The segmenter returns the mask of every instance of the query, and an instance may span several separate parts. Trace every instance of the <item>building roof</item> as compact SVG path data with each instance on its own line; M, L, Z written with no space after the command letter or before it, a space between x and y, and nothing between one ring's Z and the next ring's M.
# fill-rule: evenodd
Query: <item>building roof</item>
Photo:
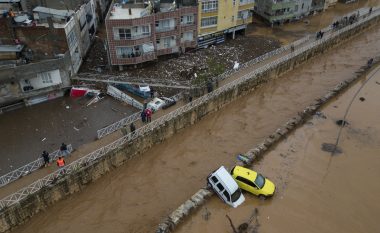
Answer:
M144 15L145 8L127 8L117 7L118 6L112 8L109 19L133 19L142 17L143 13ZM129 9L131 10L131 14L129 14Z
M15 3L20 2L20 0L0 0L0 3Z
M74 11L72 10L60 10L49 8L38 6L33 9L33 12L49 14L55 16L61 17L65 17L70 16L74 14Z
M25 45L0 45L0 52L21 52L24 46Z

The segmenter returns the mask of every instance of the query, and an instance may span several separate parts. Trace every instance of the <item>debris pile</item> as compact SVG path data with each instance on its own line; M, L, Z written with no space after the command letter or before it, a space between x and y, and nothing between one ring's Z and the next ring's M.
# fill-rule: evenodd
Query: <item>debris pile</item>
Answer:
M95 40L93 46L83 64L81 68L81 73L97 73L103 75L107 75L118 76L117 80L132 81L142 80L149 81L165 80L171 84L189 83L196 78L195 73L199 74L206 74L210 79L213 75L209 70L209 62L215 62L219 65L223 66L224 70L232 69L237 63L242 64L256 57L280 47L280 43L276 39L259 36L241 36L233 40L228 40L224 44L210 46L206 49L202 49L191 51L178 57L172 58L161 57L158 61L140 64L138 68L130 68L125 71L119 71L114 68L112 72L106 69L107 59L107 54L104 48L103 41L99 38ZM214 73L215 77L219 73Z

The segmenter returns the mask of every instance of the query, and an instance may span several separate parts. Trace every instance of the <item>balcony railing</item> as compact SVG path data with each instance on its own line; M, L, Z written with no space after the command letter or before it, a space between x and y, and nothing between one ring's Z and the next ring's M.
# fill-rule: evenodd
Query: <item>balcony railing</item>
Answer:
M247 0L249 1L245 0L247 1L240 1L239 6L247 5L250 4L254 4L254 1Z
M218 10L218 8L212 8L210 9L202 9L202 13L204 13L217 12Z
M145 53L141 54L137 53L137 56L131 57L133 56L127 56L118 57L118 59L122 59L123 63L126 64L136 64L141 63L147 61L154 60L156 57L154 52L148 52L150 53Z
M156 32L162 32L171 31L175 29L175 27L157 27L156 30Z

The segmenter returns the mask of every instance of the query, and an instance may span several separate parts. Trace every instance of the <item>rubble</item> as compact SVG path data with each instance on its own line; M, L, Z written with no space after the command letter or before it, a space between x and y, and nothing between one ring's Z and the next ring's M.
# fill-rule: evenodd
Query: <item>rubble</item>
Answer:
M122 81L138 81L153 82L159 80L172 85L186 84L188 85L199 76L204 75L210 78L219 74L208 69L210 62L214 62L223 67L222 72L233 68L237 64L241 64L261 55L273 50L281 46L280 42L272 38L260 36L249 36L240 36L233 40L228 40L222 44L209 46L207 49L201 49L190 51L178 57L161 57L155 62L151 62L139 64L137 68L131 67L123 71L117 71L119 69L107 70L107 54L104 48L103 40L97 38L94 42L93 46L90 50L88 56L85 60L81 68L80 73L98 73L97 78L101 78L102 75L109 75L116 76L115 79Z

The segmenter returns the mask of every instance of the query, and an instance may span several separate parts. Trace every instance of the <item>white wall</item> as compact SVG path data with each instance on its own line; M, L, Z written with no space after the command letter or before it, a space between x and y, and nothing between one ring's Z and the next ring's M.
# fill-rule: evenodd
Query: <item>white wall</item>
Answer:
M57 85L62 84L62 80L61 78L60 71L57 69L50 71L41 73L37 73L37 76L32 78L28 79L28 82L25 82L25 80L21 80L20 83L21 89L25 86L32 86L34 91L35 90Z

